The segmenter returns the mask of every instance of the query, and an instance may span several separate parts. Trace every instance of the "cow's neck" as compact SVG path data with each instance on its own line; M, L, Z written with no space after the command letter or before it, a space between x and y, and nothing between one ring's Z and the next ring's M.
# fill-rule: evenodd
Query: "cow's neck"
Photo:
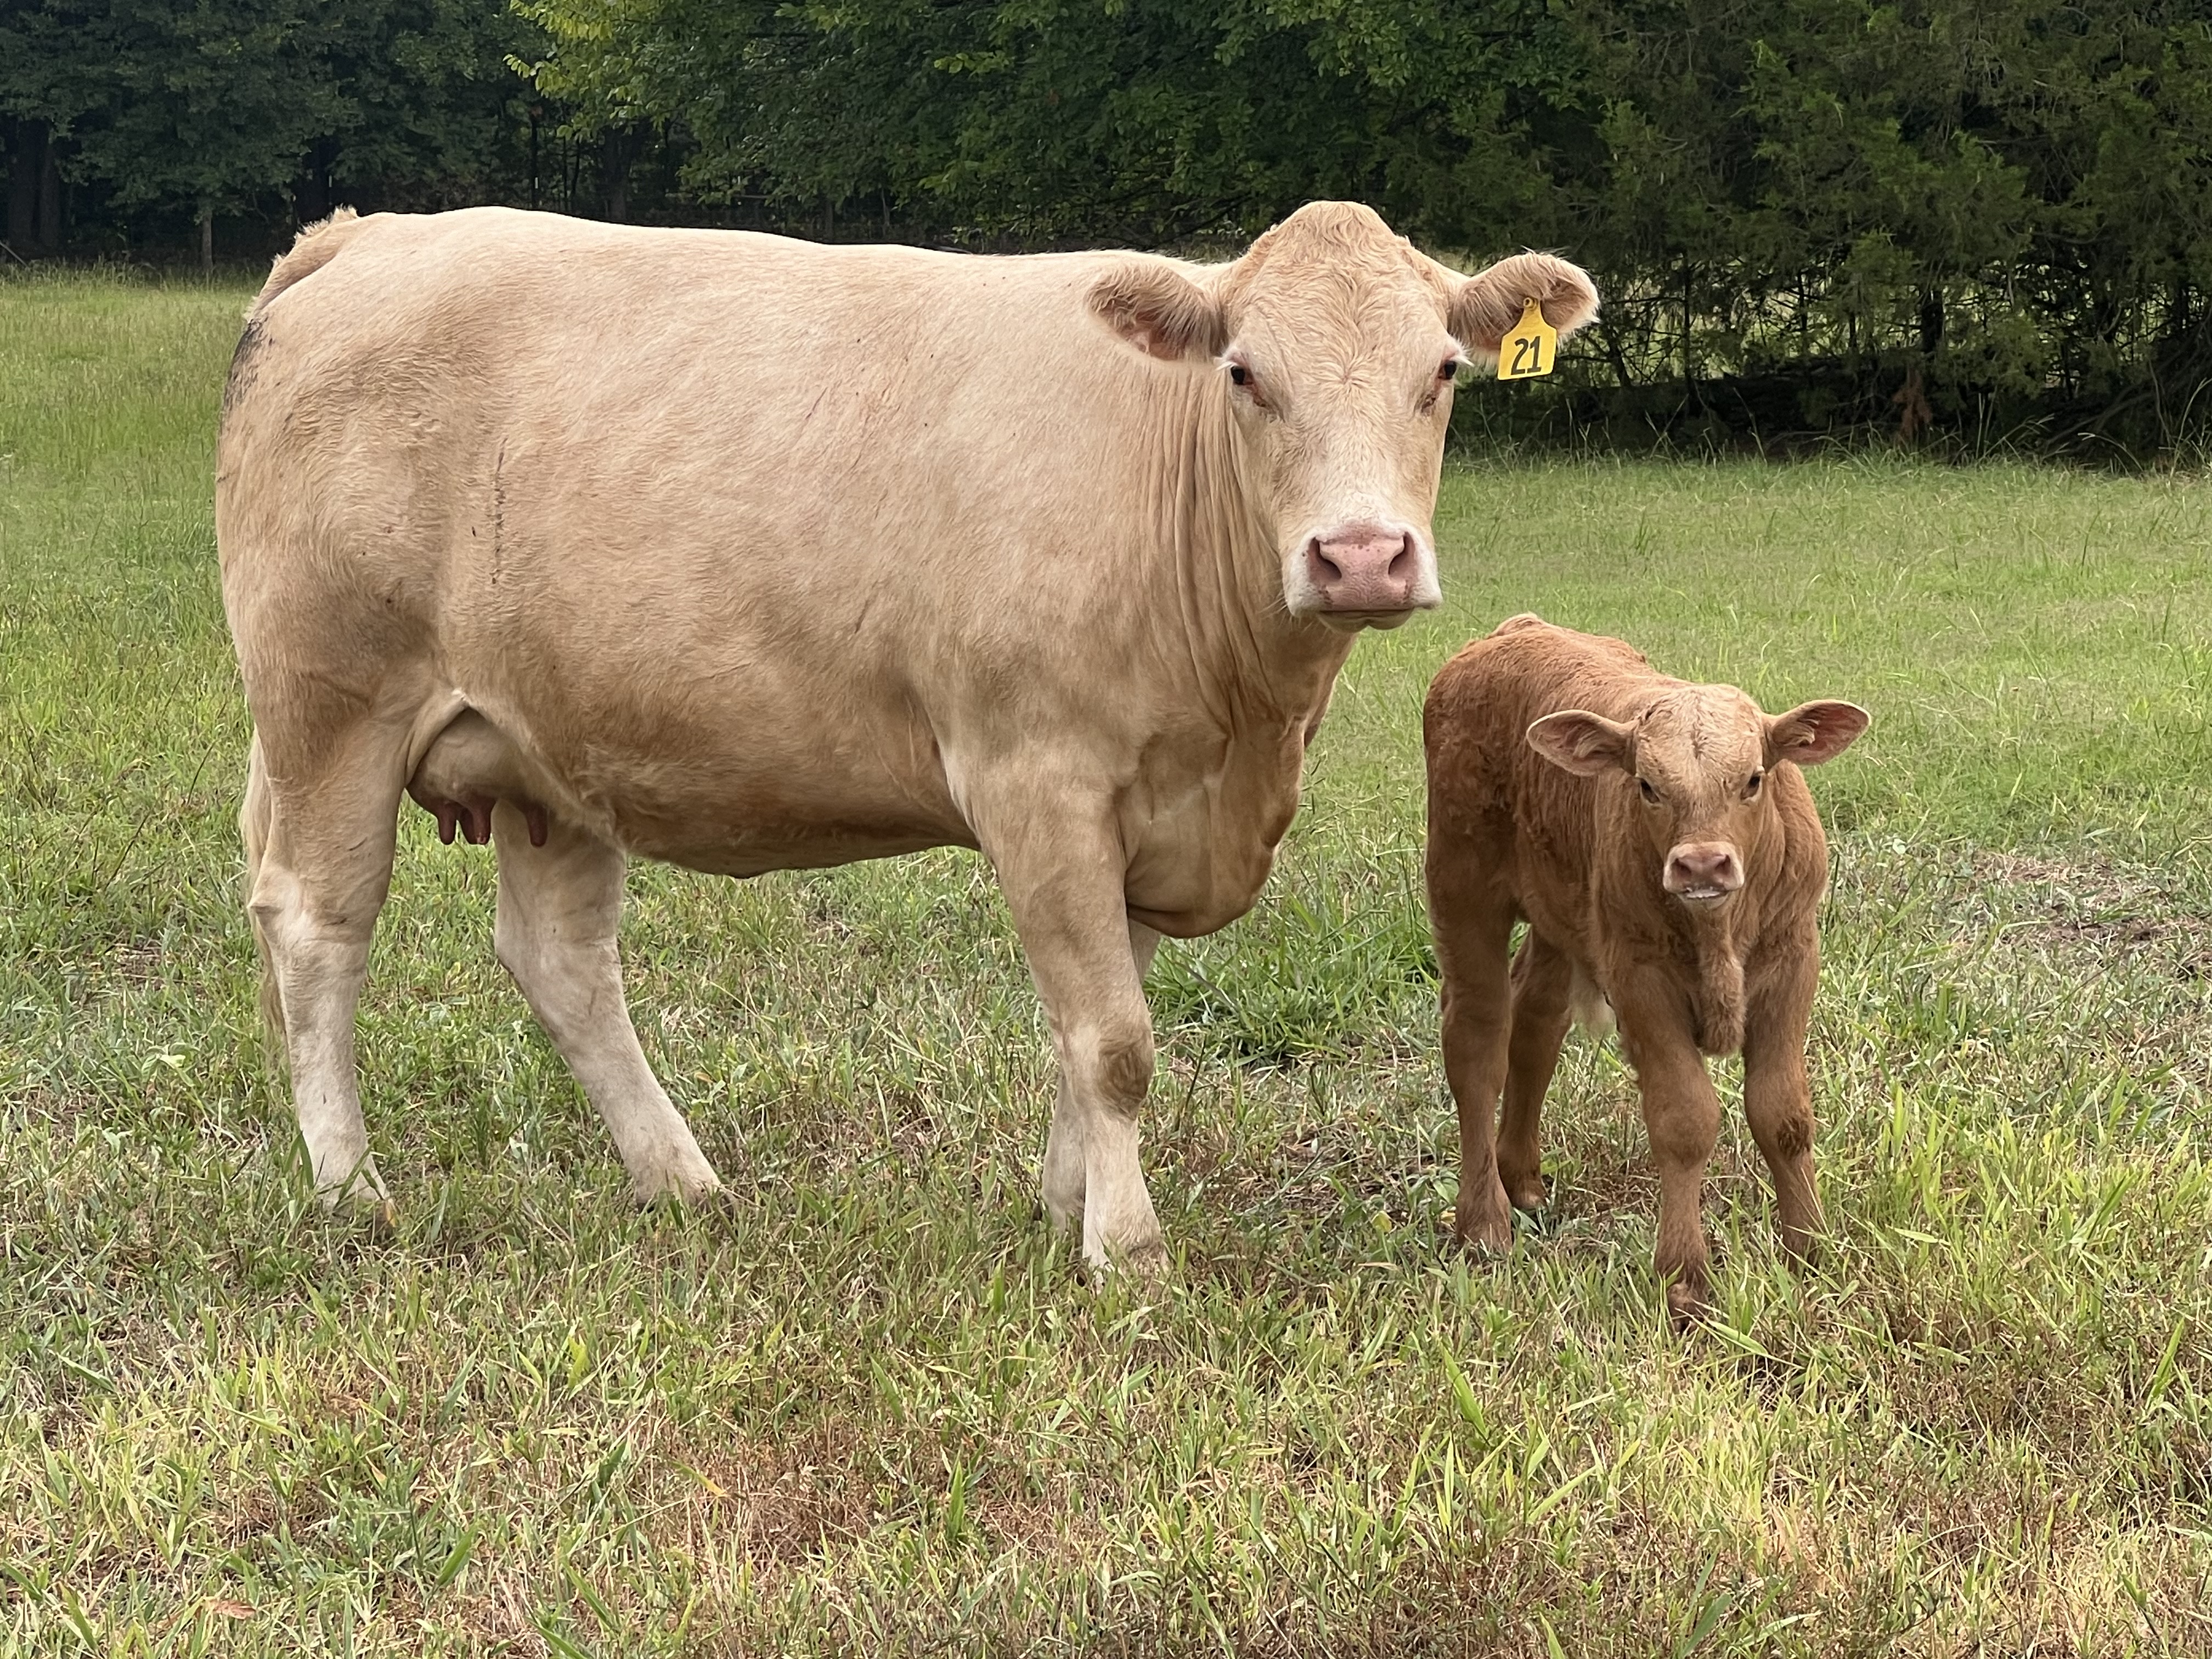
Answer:
M1156 545L1175 568L1164 575L1177 585L1192 663L1207 699L1235 729L1245 726L1308 724L1317 719L1356 637L1286 611L1273 531L1256 507L1257 491L1242 467L1231 414L1217 387L1202 377L1185 389L1186 403L1170 428L1180 434L1161 471L1158 502L1167 524Z

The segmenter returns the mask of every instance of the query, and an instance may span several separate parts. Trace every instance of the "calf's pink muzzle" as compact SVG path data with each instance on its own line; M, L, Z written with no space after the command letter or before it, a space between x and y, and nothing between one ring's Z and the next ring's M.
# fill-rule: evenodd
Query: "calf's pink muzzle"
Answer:
M1742 865L1735 848L1725 843L1681 843L1669 851L1662 881L1667 891L1691 904L1715 904L1725 899L1744 885Z

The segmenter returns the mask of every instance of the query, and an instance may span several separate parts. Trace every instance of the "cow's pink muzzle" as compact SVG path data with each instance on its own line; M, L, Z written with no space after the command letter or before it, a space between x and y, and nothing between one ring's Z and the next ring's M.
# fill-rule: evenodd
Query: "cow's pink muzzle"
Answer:
M1306 550L1306 573L1319 599L1321 612L1387 614L1408 611L1436 601L1425 592L1420 544L1415 533L1404 528L1358 523L1309 540Z

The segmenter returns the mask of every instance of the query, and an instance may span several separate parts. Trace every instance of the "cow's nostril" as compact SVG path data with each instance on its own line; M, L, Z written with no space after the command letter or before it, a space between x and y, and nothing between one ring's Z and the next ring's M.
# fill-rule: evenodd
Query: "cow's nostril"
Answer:
M1313 574L1318 581L1325 585L1342 580L1343 569L1324 552L1320 540L1316 538L1310 543L1308 552Z
M1412 577L1415 556L1413 538L1409 534L1401 537L1400 550L1389 562L1387 573L1392 580L1405 580Z

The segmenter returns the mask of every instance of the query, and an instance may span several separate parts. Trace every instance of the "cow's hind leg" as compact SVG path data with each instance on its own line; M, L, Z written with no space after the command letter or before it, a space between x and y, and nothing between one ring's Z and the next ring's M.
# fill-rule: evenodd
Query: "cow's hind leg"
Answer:
M619 849L556 817L538 818L502 800L491 815L499 860L496 953L606 1125L641 1202L669 1197L696 1202L719 1190L720 1182L646 1061L626 1007L617 940L626 860Z
M355 1018L375 921L390 886L399 792L398 739L366 723L325 748L323 762L310 775L273 777L258 737L252 746L243 821L248 858L248 909L266 967L264 1012L282 1030L289 1064L296 1116L318 1193L328 1205L346 1196L381 1205L388 1201L369 1151L359 1099L355 1057Z
M1569 1005L1573 969L1569 957L1531 929L1513 962L1509 1060L1497 1154L1499 1178L1512 1205L1529 1212L1541 1208L1547 1194L1540 1173L1539 1136L1540 1112L1570 1022Z

